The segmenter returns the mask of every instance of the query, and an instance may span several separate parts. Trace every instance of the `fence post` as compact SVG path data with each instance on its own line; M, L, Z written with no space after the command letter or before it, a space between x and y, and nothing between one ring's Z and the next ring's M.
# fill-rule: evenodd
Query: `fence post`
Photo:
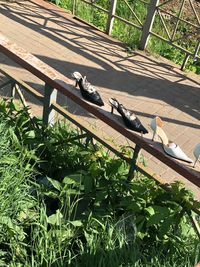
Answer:
M10 97L14 99L16 94L16 90L15 85L16 84L14 80L11 84L11 92Z
M54 102L56 102L57 96L57 90L53 88L49 85L46 82L45 85L44 95L43 110L43 123L46 124L54 124L55 122L55 110L53 110L51 104Z
M189 61L190 56L187 52L185 56L185 57L181 66L181 70L183 71L184 70L186 65L187 65L188 59Z
M131 181L131 180L134 176L134 172L136 168L136 165L140 150L141 150L141 147L137 144L136 144L133 155L131 162L130 169L129 168L128 179L126 180L130 181Z
M196 45L193 57L193 59L195 62L198 58L198 54L200 47L200 38L197 38L197 45ZM184 70L186 65L187 65L188 59L189 61L190 56L187 52L183 62L181 66L181 70Z
M200 47L200 37L198 38L197 39L197 43L195 48L193 60L196 61L197 59Z
M114 21L114 19L113 15L115 15L116 8L117 2L117 0L110 0L111 2L110 11L109 9L108 16L107 25L106 29L106 33L109 35L111 35Z
M153 25L154 20L156 11L156 7L158 6L159 2L159 0L151 0L151 2L149 4L147 15L147 16L144 23L143 27L142 34L140 42L140 49L143 50L145 49L148 42L150 32Z
M77 3L77 1L75 0L71 1L73 2L72 5L72 14L75 15L76 15Z

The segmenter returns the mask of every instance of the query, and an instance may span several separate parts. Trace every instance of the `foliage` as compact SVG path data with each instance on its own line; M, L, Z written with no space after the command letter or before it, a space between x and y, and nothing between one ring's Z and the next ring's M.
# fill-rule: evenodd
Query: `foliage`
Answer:
M20 109L13 100L0 102L0 189L1 210L0 229L0 266L123 266L192 266L197 262L200 256L200 248L199 241L192 227L189 219L193 209L200 208L200 203L194 200L192 194L184 188L182 184L177 182L173 184L166 190L161 187L154 181L138 173L137 177L131 181L127 181L128 165L123 160L110 156L108 151L98 144L94 147L91 143L88 144L84 138L80 138L80 132L69 125L62 122L50 127L44 127L40 121L34 118L30 119L26 109Z
M72 1L74 0L51 0L51 1L72 12L74 2L76 6L76 15L87 22L92 24L101 30L106 31L108 17L107 13L87 4L80 0ZM138 27L141 28L144 23L147 14L147 10L149 1L145 1L146 3L142 1L126 1L128 5L123 0L118 0L116 10L116 15L132 23ZM133 26L126 24L122 21L116 18L115 18L112 32L112 36L125 43L130 49L138 49L140 44L141 34L141 30ZM185 57L184 53L165 42L153 36L151 36L148 43L147 50L152 53L160 55L178 64L182 64ZM186 33L195 31L195 27L188 24L181 20L177 25L177 29L175 39L177 39L176 44L177 45L194 52L197 42L196 36L188 38ZM156 16L152 31L167 39L168 39L167 34L162 22L160 20L159 16ZM200 72L200 61L195 61L195 59L190 58L186 68L199 74ZM165 20L165 24L170 34L174 31L176 19L172 16L168 16L171 17ZM110 10L112 4L107 0L101 0L97 1L94 1L95 5L102 7L106 10ZM171 10L174 15L178 15L175 7L172 7ZM187 17L186 20L190 21L191 18ZM185 33L186 37L182 39ZM135 15L130 11L134 11Z

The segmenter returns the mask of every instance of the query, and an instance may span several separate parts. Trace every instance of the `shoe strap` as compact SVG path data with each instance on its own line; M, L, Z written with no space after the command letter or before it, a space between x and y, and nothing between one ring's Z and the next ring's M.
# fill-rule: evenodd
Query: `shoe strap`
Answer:
M90 93L95 93L96 91L95 87L89 82L88 83L87 79L85 75L82 81L84 86L84 89Z
M122 111L123 113L127 118L131 119L131 118L134 114L134 119L136 119L136 114L135 116L134 112L132 112L124 107L122 104L119 104L119 107L118 107L121 113Z

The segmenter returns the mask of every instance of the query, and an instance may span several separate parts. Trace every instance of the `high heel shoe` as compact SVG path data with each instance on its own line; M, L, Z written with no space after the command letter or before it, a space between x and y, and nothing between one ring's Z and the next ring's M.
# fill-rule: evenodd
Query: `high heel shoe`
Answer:
M200 143L196 145L193 151L193 154L195 158L195 161L193 166L195 169L195 166L197 162L200 158Z
M126 126L131 129L137 132L143 133L144 134L148 133L148 131L142 124L138 118L134 113L127 109L114 98L110 98L109 100L111 107L111 113L113 113L114 109L116 109L122 117Z
M80 90L83 97L87 100L99 106L104 106L103 100L102 99L100 95L97 91L95 87L88 82L86 76L83 77L79 72L75 72L73 73L72 74L73 79L74 78L76 82L75 86L79 85Z
M154 131L152 141L154 141L154 138L156 134L157 134L160 139L161 139L165 153L172 157L189 163L193 163L193 160L188 157L181 149L178 145L171 141L170 141L162 128L163 127L163 123L160 117L156 117L152 120L150 125L152 130Z

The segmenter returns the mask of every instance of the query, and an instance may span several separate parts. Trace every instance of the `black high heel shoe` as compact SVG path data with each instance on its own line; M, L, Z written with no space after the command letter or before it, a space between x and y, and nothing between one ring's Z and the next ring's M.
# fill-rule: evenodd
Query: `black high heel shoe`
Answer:
M75 72L73 73L72 74L73 79L74 78L76 82L75 86L79 85L80 90L83 97L87 100L99 106L104 106L103 100L102 99L100 95L97 91L96 88L87 81L86 76L83 77L79 72Z
M110 98L109 101L111 105L111 113L113 113L114 109L116 109L122 117L126 126L134 131L139 132L143 134L149 133L148 132L148 131L142 124L138 118L134 113L127 109L114 98Z

